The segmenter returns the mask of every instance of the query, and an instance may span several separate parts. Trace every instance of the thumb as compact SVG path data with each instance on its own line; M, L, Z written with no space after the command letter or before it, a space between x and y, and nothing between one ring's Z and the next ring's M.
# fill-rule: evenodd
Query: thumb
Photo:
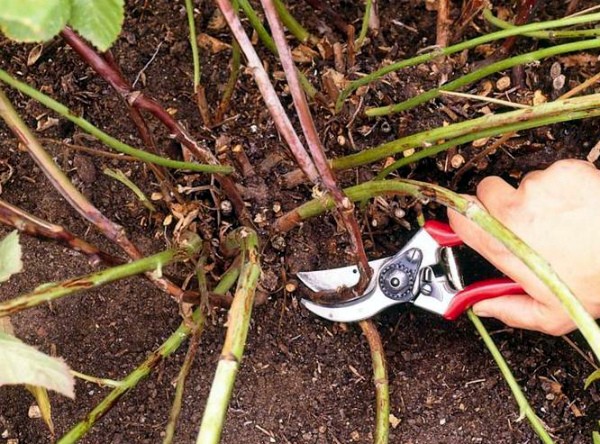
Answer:
M561 307L550 307L527 295L509 295L481 301L473 306L473 310L476 315L483 317L492 317L500 320L511 327L519 328L538 331L552 335L559 335L564 334L574 329L574 326L568 317L565 317Z

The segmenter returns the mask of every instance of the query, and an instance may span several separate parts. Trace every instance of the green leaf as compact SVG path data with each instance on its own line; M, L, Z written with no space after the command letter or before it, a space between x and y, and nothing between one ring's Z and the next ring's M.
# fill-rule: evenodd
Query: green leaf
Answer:
M40 42L49 40L56 35L65 27L70 14L70 6L71 0L0 0L0 29L8 38L20 42Z
M13 336L0 332L0 386L10 384L26 384L40 386L60 393L74 399L74 381L69 368L61 359L51 357L22 342Z
M587 377L584 384L584 389L586 389L594 382L599 379L600 379L600 369L598 370L596 370Z
M121 31L124 18L124 0L71 0L71 16L69 23L81 36L88 40L101 51L106 51L115 42Z
M12 275L21 271L23 267L22 259L22 253L20 245L18 232L15 230L5 237L0 243L0 283L8 280Z
M594 431L592 436L593 438L593 444L600 444L600 433L596 431Z

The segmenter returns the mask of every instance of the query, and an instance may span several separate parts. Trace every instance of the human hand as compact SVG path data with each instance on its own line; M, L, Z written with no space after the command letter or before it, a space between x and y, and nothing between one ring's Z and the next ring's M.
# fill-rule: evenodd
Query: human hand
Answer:
M487 177L478 184L476 198L490 213L549 262L554 269L594 318L600 318L600 171L588 162L576 160L562 160L543 171L536 171L526 175L517 190L499 177ZM455 211L449 210L448 215L451 227L467 245L477 251L501 271L523 287L527 294L505 296L482 301L472 306L475 314L485 317L494 317L513 327L535 330L553 335L561 335L574 330L575 326L558 300L524 264L500 243L473 223Z

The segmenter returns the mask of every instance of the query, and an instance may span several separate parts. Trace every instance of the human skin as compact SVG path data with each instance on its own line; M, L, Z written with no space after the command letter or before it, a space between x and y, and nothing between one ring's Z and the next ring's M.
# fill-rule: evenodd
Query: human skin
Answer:
M561 160L544 170L527 174L516 189L500 178L494 176L483 179L478 185L475 199L502 223L546 259L594 318L600 318L600 171L591 163L578 160ZM574 330L575 326L558 300L521 261L509 252L503 245L460 214L449 209L448 215L451 226L464 242L479 253L506 275L521 285L527 294L518 294L485 300L474 305L473 310L479 316L496 318L513 327L539 331L553 335L561 335Z

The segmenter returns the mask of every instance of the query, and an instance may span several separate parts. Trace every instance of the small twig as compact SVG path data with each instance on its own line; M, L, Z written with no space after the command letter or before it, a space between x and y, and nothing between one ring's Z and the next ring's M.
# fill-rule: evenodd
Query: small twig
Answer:
M71 373L74 377L96 384L101 387L118 387L121 385L121 381L111 380L113 379L101 378L92 376L75 371L71 369Z
M472 322L483 340L486 346L492 355L497 365L509 387L519 407L520 418L527 417L533 429L544 444L553 444L554 442L539 418L531 407L514 376L503 357L478 317L469 309L467 313L469 318Z
M132 84L132 88L135 88L140 78L146 70L152 63L154 61L160 50L160 49L164 42L162 40L157 46L154 52L151 57L148 61L137 74Z
M373 377L375 385L376 397L376 424L373 442L376 444L387 444L389 435L389 417L390 411L389 390L389 386L387 374L387 368L383 346L380 335L374 323L370 320L360 321L359 324L369 344L373 368Z
M561 336L563 340L573 348L579 355L583 357L583 359L591 365L595 370L599 370L600 368L592 358L585 353L584 353L582 349L566 335L562 335L564 336Z
M60 145L64 147L72 150L86 153L94 156L105 157L112 159L120 160L128 162L138 162L141 160L133 156L118 154L84 146L82 145L68 143L57 139L47 138L39 138L40 142L47 144L53 144Z
M452 20L450 18L450 0L437 0L437 14L436 37L436 44L439 48L443 48L447 47L450 40L450 25L452 24Z
M533 106L508 101L485 96L481 96L473 94L463 93L451 91L440 91L441 95L448 96L452 96L471 99L484 102L497 104L512 108L525 109L529 109Z

